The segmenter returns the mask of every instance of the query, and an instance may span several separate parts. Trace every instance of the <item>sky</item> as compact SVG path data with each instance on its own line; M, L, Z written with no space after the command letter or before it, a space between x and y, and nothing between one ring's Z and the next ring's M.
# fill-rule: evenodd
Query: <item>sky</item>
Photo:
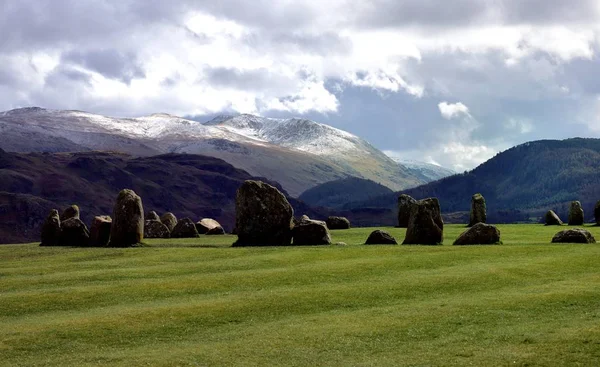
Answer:
M334 126L362 137L392 157L430 162L460 171L473 168L503 150L526 141L575 137L600 137L600 0L377 0L365 1L343 0L170 0L0 0L0 110L31 106L59 109L76 109L112 116L138 116L161 112L202 120L221 113L248 113L271 117L303 117Z

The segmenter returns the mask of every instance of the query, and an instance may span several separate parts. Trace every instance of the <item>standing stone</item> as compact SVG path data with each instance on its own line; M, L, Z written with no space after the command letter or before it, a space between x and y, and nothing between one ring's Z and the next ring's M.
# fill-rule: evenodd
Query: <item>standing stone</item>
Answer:
M73 218L80 219L80 210L78 206L76 205L72 205L70 206L64 210L60 217L61 222Z
M301 221L296 225L294 227L292 231L293 241L293 245L302 245L306 246L319 245L327 245L331 244L331 237L325 222L321 221L307 219Z
M555 225L563 225L562 221L559 217L553 210L550 210L546 213L545 218L545 224L546 226Z
M580 202L578 201L571 202L568 218L568 224L571 225L583 225L584 223L584 212Z
M161 220L157 213L155 211L151 211L145 215L145 221L153 220L155 221L159 221Z
M412 206L409 223L403 245L411 244L434 245L441 244L443 240L443 222L439 202L437 198L429 198L418 201Z
M124 189L119 194L113 210L113 221L111 229L111 233L109 246L114 247L130 247L142 242L144 233L144 212L141 198L133 191L128 189Z
M594 214L596 225L599 225L600 227L600 201L598 201L595 206L594 210Z
M218 227L222 227L219 222L213 219L209 218L204 218L202 219L196 223L196 227L199 234L205 234L208 232L212 229Z
M171 238L196 238L200 236L193 221L189 218L183 218L177 222L177 224L171 233Z
M469 227L471 227L478 223L486 223L486 205L484 197L479 193L475 193L472 197L470 217Z
M41 238L41 242L40 246L57 246L59 245L61 230L61 223L59 214L57 209L52 209L46 219L42 227Z
M96 216L93 220L90 229L90 246L95 247L104 247L108 245L110 239L110 235L112 223L112 220L110 216Z
M552 239L552 243L596 243L595 239L591 233L584 229L576 228L572 229L564 230L556 234Z
M409 222L411 210L413 206L417 201L410 196L405 194L401 194L398 199L398 227L407 228Z
M396 245L397 243L396 239L387 232L382 230L375 230L370 234L365 242L365 245L381 244L385 244Z
M144 238L170 238L170 232L167 226L158 220L146 220L144 226Z
M176 217L173 213L169 212L167 212L160 217L160 221L164 224L166 225L170 232L172 232L175 227L176 226L178 221Z
M326 221L327 227L332 230L337 229L349 229L350 227L350 222L347 218L343 217L335 216L330 216Z
M76 218L71 218L61 222L61 234L59 242L61 246L68 246L85 247L89 245L90 233L87 227L80 219Z
M453 245L479 245L500 244L500 231L494 226L479 222L474 225L470 228L461 234L455 241Z
M260 181L247 180L237 191L236 200L236 228L239 240L233 246L285 246L291 244L292 232L293 209L283 194L275 187Z

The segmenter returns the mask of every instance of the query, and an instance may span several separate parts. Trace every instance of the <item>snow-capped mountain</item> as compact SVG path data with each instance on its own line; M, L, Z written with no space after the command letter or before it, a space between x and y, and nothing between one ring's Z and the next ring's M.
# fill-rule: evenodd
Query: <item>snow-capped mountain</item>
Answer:
M202 154L221 158L255 176L262 176L279 182L291 195L297 195L309 188L321 183L349 176L368 178L396 190L419 185L423 180L379 151L363 139L341 130L306 119L273 119L250 115L222 116L203 123L167 114L157 114L136 118L115 118L79 111L50 110L34 107L13 110L0 113L0 148L9 151L23 152L109 150L144 156L166 153L181 153Z
M413 160L398 160L397 162L408 169L417 176L428 182L432 181L436 181L443 178L456 174L456 172L450 169L437 165L429 163Z

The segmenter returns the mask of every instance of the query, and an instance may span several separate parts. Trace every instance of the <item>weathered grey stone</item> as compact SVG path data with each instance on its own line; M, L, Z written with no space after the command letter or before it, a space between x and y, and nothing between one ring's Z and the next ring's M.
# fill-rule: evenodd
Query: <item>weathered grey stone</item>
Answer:
M331 237L325 222L307 219L301 221L295 225L292 231L293 241L293 245L303 245L307 246L318 245L327 245L331 244Z
M59 244L63 246L70 246L85 247L89 245L90 234L87 227L80 219L76 218L71 218L61 222L61 232Z
M104 247L108 245L110 238L111 229L112 225L112 218L109 216L96 216L93 220L90 229L90 246L95 247Z
M145 221L153 220L156 221L160 221L160 218L158 214L154 211L150 211L150 212L146 214L145 219Z
M395 238L388 233L388 232L381 230L375 230L370 234L365 242L366 245L379 244L385 244L394 245L398 244Z
M113 222L111 228L111 234L109 246L114 247L129 247L134 246L142 242L144 237L144 212L141 198L132 190L124 189L118 195L113 211Z
M572 229L564 230L556 234L552 239L552 243L595 243L596 241L592 234L588 231L584 229L578 228Z
M398 226L402 228L407 228L408 226L412 206L417 202L415 199L410 196L405 194L401 194L398 199Z
M204 234L211 230L212 229L217 227L221 227L220 223L217 221L213 219L209 218L204 218L202 219L196 223L196 227L199 234Z
M61 230L61 223L59 214L57 209L52 209L46 219L42 227L41 236L41 246L57 246L59 245Z
M486 205L484 197L479 193L477 193L472 196L469 227L471 227L478 223L486 223Z
M194 222L189 218L183 218L177 222L177 224L171 233L171 238L196 238L200 236L197 230Z
M332 230L343 229L349 229L350 227L350 222L347 218L343 217L335 216L330 216L326 221L327 227Z
M178 221L176 217L173 213L169 212L165 213L160 217L160 221L164 224L166 225L170 232L172 232L176 225L177 225Z
M571 202L568 218L568 224L571 225L583 225L584 221L584 212L580 202L578 201Z
M167 226L158 220L146 220L144 224L144 238L170 238L170 232Z
M483 223L479 222L474 225L470 228L464 232L455 240L454 245L481 245L500 244L500 232L497 227Z
M549 210L546 214L545 217L545 225L549 226L552 225L563 225L562 221L559 217L553 210Z
M238 189L236 199L236 228L239 240L233 246L282 246L291 245L293 209L286 198L277 188L260 181L248 180Z
M68 207L62 212L62 213L60 217L61 222L72 218L80 219L80 210L78 206L76 205L72 205Z
M596 225L600 225L600 201L599 201L595 204L594 213L594 214Z
M412 206L409 222L404 242L405 245L411 244L434 245L443 243L443 222L439 202L437 198L429 198L415 202Z

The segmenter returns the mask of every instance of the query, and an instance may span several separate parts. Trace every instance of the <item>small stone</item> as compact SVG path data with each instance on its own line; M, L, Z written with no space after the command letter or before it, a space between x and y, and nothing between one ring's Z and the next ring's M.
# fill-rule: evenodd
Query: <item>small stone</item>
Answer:
M349 229L350 227L350 221L345 217L334 216L330 216L326 221L327 227L331 230L345 229Z
M325 222L307 219L302 221L295 226L292 231L293 241L293 245L313 246L314 245L327 245L331 244L331 237Z
M550 210L546 213L545 218L545 224L546 226L555 225L563 225L563 222L553 210Z
M112 220L110 216L96 216L93 220L90 229L90 246L95 247L104 247L108 245L110 238L111 229L112 225Z
M588 231L584 229L578 228L572 229L564 230L556 234L552 239L552 243L595 243L596 241L592 234Z
M388 232L381 230L375 230L370 234L365 242L366 245L377 244L389 244L394 245L398 244L395 238L388 233Z
M500 232L495 226L486 224L479 222L464 232L455 240L454 245L479 245L500 244Z
M61 223L59 214L57 209L52 209L46 219L42 227L41 238L41 246L58 246L59 244L61 232Z
M171 238L196 238L200 236L197 230L194 222L189 218L183 218L177 222L177 224L171 233Z

